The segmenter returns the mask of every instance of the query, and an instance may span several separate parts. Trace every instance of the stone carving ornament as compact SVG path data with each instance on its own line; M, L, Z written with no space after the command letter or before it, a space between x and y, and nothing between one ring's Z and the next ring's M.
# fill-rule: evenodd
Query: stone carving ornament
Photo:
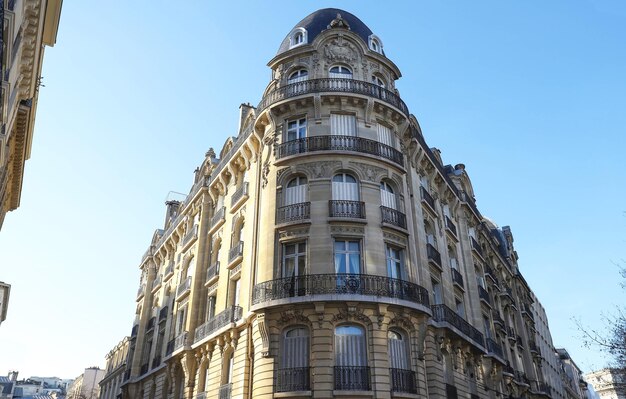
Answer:
M324 46L324 54L327 60L334 62L354 63L357 59L356 53L357 54L355 46L349 42L340 38L331 41Z

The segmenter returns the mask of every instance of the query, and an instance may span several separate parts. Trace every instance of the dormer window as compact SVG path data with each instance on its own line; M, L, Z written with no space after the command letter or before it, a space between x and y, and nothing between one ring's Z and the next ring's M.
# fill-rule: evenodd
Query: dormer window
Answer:
M383 53L382 47L383 49L382 43L378 37L374 35L370 35L369 38L369 49L373 51L380 54L384 54Z
M286 83L290 84L304 81L308 79L308 71L305 69L299 69L289 75L288 82Z
M352 71L348 67L342 66L334 66L330 68L329 73L329 77L332 78L340 78L351 79L352 77Z
M289 47L290 49L307 43L307 33L306 29L302 28L295 28L290 36L290 45Z

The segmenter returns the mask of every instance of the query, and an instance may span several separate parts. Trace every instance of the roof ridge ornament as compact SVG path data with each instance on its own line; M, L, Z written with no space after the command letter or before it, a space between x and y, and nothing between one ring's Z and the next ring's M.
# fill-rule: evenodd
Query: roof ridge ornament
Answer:
M350 30L350 26L346 20L342 17L340 13L337 13L337 14L336 18L332 20L328 26L329 30L331 28L342 28Z

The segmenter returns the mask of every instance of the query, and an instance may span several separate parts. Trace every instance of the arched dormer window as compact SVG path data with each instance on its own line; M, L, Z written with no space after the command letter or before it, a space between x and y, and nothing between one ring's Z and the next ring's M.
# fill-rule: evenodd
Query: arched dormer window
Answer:
M368 39L368 43L370 50L380 54L383 54L383 46L381 40L375 35L370 35Z
M329 69L329 77L332 78L339 78L352 79L353 74L351 69L345 66L339 65L335 66L334 66Z
M307 34L307 30L303 28L299 27L300 28L295 28L292 32L290 36L290 45L289 47L290 49L307 43L308 41Z
M290 74L287 83L291 84L308 80L308 71L305 69L298 69Z

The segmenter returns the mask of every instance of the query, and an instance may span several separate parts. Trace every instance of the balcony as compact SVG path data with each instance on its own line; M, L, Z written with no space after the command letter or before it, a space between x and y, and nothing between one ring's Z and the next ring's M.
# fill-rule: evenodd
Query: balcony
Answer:
M428 260L440 269L442 268L441 263L441 257L439 251L437 251L433 245L429 243L427 243L427 254Z
M248 182L244 182L233 194L231 200L231 207L230 212L233 213L247 200L249 195L248 190Z
M173 351L175 351L183 347L186 343L188 332L184 331L175 337L173 347Z
M535 321L533 312L532 311L530 305L526 304L528 303L523 303L522 306L522 315L526 317L532 321L533 322Z
M243 257L243 253L244 243L243 241L240 241L234 245L229 251L229 258L228 256L229 262L228 267L230 268L240 261L241 261Z
M175 340L174 338L167 343L166 350L166 356L168 356L172 354L174 350Z
M178 285L176 292L176 300L178 301L180 300L187 295L188 295L191 289L191 284L192 278L193 277L189 276Z
M495 272L494 271L489 265L485 264L484 266L485 274L488 278L490 278L495 285L499 287L500 283Z
M484 347L484 338L482 333L465 320L458 314L444 304L438 304L431 307L433 311L433 319L438 322L446 323L453 327L472 341L480 346L481 348Z
M159 322L161 322L167 319L168 313L168 308L166 304L159 312Z
M498 311L494 311L493 316L493 321L495 326L499 327L502 331L506 332L504 321L501 317L497 312Z
M163 276L164 276L163 280L165 281L166 280L173 275L174 269L174 260L170 261L164 272Z
M145 285L141 285L138 289L137 294L137 296L136 300L139 301L144 296L146 287Z
M212 265L211 265L207 268L207 272L206 283L204 284L210 284L214 281L219 277L220 262L217 262Z
M529 349L532 355L536 357L541 357L541 353L535 341L531 340L529 340Z
M337 390L362 391L371 391L370 380L370 368L365 366L334 366L334 389Z
M149 319L146 329L146 331L149 331L153 329L156 323L156 317L153 317Z
M194 225L186 235L184 236L183 241L183 250L184 250L190 246L197 239L198 235L198 225Z
M232 383L226 383L228 384L221 385L219 388L218 395L218 399L231 399Z
M216 331L242 318L242 308L238 306L231 306L221 312L200 326L196 328L194 336L194 344L202 340Z
M285 223L297 222L310 219L310 202L305 202L301 203L293 204L277 208L276 224L280 224Z
M365 219L365 203L359 201L337 200L329 200L329 216L335 218L361 219Z
M361 274L312 274L271 280L255 285L252 300L253 305L287 298L306 297L306 301L314 300L310 296L325 295L345 295L349 296L358 295L400 299L424 306L429 308L429 299L427 290L419 285L407 281L380 276Z
M153 292L159 288L161 286L162 282L162 276L160 275L158 275L153 282L151 290Z
M300 368L278 369L274 375L274 392L285 392L308 391L310 390L310 367L302 367Z
M433 198L426 188L422 186L420 186L420 190L422 202L428 205L429 209L434 213L436 214L436 211L435 202Z
M444 215L446 230L448 231L452 234L454 238L457 238L457 230L456 226L450 218L446 215L445 217Z
M470 236L471 249L478 255L482 258L482 250L479 244L474 237Z
M520 371L515 371L514 376L515 376L515 380L518 385L525 385L530 386L530 381L524 372Z
M496 356L500 358L500 359L504 359L503 351L502 346L492 339L487 337L486 341L487 347L487 351L489 355Z
M486 304L490 306L491 304L491 302L488 291L483 287L482 286L478 286L478 291L480 300L485 302Z
M212 233L225 222L225 207L221 207L220 209L216 210L214 216L211 218L210 225L209 233Z
M376 156L390 161L404 168L404 159L402 153L392 147L374 140L356 136L328 135L322 136L314 136L288 141L278 145L276 158L279 159L294 155L322 151L343 151L356 152Z
M462 289L464 288L464 284L462 274L455 268L451 268L451 272L452 278L453 283L457 285Z
M406 215L399 211L385 206L381 206L381 218L383 224L387 224L398 227L402 229L406 229L407 225L406 220Z
M417 381L415 372L411 370L398 369L394 368L390 368L391 388L391 392L402 392L416 394L417 392Z
M538 382L534 382L534 391L540 394L550 397L552 397L552 390L551 386L544 382L542 382L536 381Z

